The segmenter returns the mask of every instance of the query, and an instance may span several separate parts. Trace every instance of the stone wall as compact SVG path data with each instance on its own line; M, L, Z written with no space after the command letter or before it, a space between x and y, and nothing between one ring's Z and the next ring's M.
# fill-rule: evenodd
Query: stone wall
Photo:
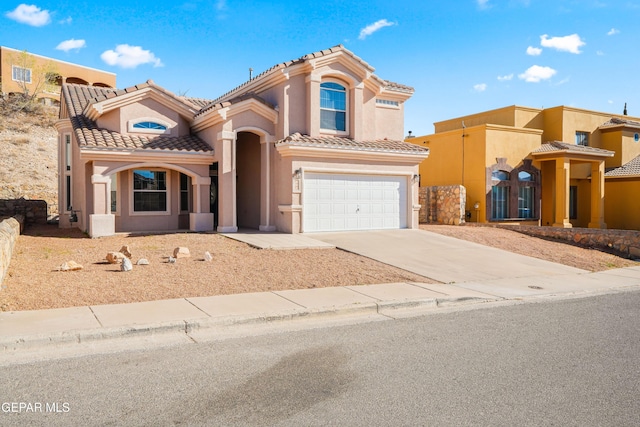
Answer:
M466 188L458 185L452 186L443 186L419 187L419 202L421 206L419 214L419 223L457 225L465 223Z
M48 215L47 204L44 200L32 200L21 198L19 199L0 199L0 217L12 217L18 215L24 216L24 222L27 224L46 224Z
M5 219L4 221L0 222L0 285L2 284L7 273L15 244L17 239L20 234L21 224L18 220L23 219L18 215L18 219L14 218Z
M596 249L614 253L617 255L633 259L640 259L640 232L633 230L593 229L589 228L565 228L542 226L504 225L472 224L475 226L490 226L508 229L536 237L540 237L553 239L562 240L584 247Z

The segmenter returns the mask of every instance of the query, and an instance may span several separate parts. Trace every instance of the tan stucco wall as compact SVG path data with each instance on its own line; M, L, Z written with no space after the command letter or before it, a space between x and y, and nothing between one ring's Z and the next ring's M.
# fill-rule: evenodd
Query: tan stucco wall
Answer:
M39 69L50 68L61 75L65 81L69 78L75 78L83 81L90 85L100 84L109 87L116 87L116 74L79 65L57 60L34 54L28 53L29 61L33 63L34 68L31 73L35 73ZM22 90L19 84L12 80L12 65L22 66L18 61L22 52L18 50L0 46L0 78L2 82L2 93L21 92ZM60 94L60 88L58 87L50 93L44 93L40 96L59 100ZM33 88L36 85L33 83L27 87Z
M636 196L640 194L640 177L636 176L627 178L605 178L605 218L608 228L617 229L640 230L640 198ZM637 197L631 197L628 195L634 195Z

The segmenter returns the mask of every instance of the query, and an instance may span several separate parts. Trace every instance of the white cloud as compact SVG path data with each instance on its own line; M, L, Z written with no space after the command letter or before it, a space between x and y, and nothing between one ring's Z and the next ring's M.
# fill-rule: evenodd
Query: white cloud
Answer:
M582 40L578 34L573 34L568 36L560 37L553 37L549 38L547 34L540 36L541 40L541 45L544 47L552 48L560 51L564 51L572 53L577 54L581 53L580 47L585 45L586 43Z
M58 22L60 24L71 24L72 22L72 16L71 18L70 16L65 19Z
M509 75L499 76L496 78L500 81L509 81L513 79L514 75L515 74L507 74Z
M519 78L528 82L537 83L543 80L551 79L550 78L558 72L550 67L534 65L526 70L524 73L518 75Z
M78 50L82 48L86 47L86 41L81 39L80 40L70 39L69 39L58 44L55 49L60 50L67 52L71 50Z
M35 5L20 4L15 10L6 13L7 17L21 23L37 27L46 25L51 22L50 14L48 10L43 10Z
M381 19L372 24L367 26L361 30L358 39L363 40L368 36L372 34L385 27L392 26L396 25L396 23L388 21L387 19Z
M217 0L216 5L216 9L219 11L226 10L227 8L226 0Z
M164 65L158 57L157 59L151 51L142 49L140 46L131 46L127 44L116 45L115 50L107 50L101 54L101 59L109 65L115 66L119 66L123 68L135 68L140 65L150 63L155 67L160 67Z
M529 46L526 51L527 55L534 56L539 56L542 52L542 50L543 49L530 46Z
M477 0L478 7L483 10L486 9L490 8L489 1L490 0Z
M606 34L610 36L615 35L620 33L620 31L614 28L613 28Z
M605 54L603 51L599 50L595 53L599 56L604 56Z
M477 84L473 86L474 90L478 92L484 92L487 88L487 84L485 83L480 83L482 84Z

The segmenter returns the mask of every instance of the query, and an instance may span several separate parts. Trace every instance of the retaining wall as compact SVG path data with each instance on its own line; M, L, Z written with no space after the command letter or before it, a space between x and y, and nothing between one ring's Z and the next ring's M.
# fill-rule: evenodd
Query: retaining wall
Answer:
M458 185L451 186L441 186L419 187L419 202L421 206L419 214L419 223L457 225L465 223L466 188Z
M497 224L493 225L487 224L472 224L468 223L467 226L488 226L508 229L532 236L562 240L585 247L592 248L614 253L620 256L633 259L640 259L640 232L633 230L601 229L581 228L565 228L542 226L508 225Z
M46 200L32 200L21 198L19 199L0 199L0 217L12 217L19 215L24 218L23 222L27 224L46 224L48 213Z
M20 234L21 228L21 224L18 220L25 220L19 216L16 218L9 218L0 222L0 286L4 281L4 279L8 270L16 240Z

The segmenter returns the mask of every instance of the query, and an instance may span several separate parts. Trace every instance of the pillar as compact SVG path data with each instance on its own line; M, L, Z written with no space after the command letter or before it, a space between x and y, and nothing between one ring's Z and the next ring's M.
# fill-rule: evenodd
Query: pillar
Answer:
M93 174L91 180L93 195L93 213L89 215L88 233L92 238L99 237L110 236L115 234L115 217L111 212L111 179L109 175Z
M215 147L216 152L219 158L218 179L218 212L219 216L217 232L238 232L237 224L236 179L236 133L232 131L222 131L218 135Z
M556 164L555 185L555 215L553 227L571 228L572 226L569 219L569 203L570 181L570 163L569 159L563 158L558 158L555 160Z
M276 231L276 226L272 224L271 211L271 184L270 180L271 176L271 158L275 137L271 135L261 136L261 179L260 177L261 193L260 207L261 209L259 231Z
M212 231L214 222L214 214L209 212L203 212L205 204L205 202L209 202L204 197L209 195L211 182L211 177L207 177L199 176L192 179L193 208L194 212L189 213L189 222L191 231Z

